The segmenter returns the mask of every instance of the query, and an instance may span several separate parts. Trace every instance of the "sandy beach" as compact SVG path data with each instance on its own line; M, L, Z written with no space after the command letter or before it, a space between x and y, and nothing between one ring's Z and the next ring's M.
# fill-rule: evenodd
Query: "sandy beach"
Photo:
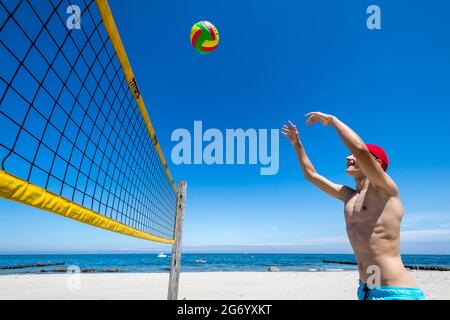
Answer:
M233 300L246 299L275 300L280 299L326 299L351 300L356 299L356 292L358 276L356 271L340 271L338 272L194 272L181 273L179 299L191 300L198 299L229 299ZM58 274L36 275L6 275L0 276L0 299L135 299L166 299L168 282L168 273L120 273L118 274L82 274L78 275ZM422 271L414 271L413 277L429 299L450 299L450 272Z

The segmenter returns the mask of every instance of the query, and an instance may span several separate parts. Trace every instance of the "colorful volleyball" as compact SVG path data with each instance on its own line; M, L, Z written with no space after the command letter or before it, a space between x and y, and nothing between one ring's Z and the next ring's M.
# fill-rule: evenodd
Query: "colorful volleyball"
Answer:
M217 48L219 41L219 35L217 30L215 26L211 23L207 21L200 21L195 24L192 28L190 38L192 46L199 52L202 54L207 54L213 51Z

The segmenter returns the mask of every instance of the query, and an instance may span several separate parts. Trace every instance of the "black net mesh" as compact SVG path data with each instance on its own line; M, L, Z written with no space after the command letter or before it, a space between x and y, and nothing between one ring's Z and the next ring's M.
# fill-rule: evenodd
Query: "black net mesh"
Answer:
M69 16L66 11L71 2L60 0L1 0L0 6L0 161L2 170L98 213L147 233L167 239L173 239L176 209L176 195L137 106L103 24L95 1L76 1L81 10L81 29L69 30L65 22Z

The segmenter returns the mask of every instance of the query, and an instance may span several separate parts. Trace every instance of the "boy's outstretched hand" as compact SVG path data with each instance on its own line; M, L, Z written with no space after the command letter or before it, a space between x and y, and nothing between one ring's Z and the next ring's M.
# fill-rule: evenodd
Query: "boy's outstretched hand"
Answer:
M281 127L282 132L281 133L289 138L290 142L294 145L299 142L299 134L296 125L295 125L289 120L287 125L283 125L282 129Z
M311 113L307 113L305 116L309 117L309 118L306 123L307 125L311 125L317 122L319 122L326 126L330 125L332 122L334 118L334 116L320 112L309 112Z
M308 126L318 122L322 123L325 126L331 125L336 118L332 115L327 114L320 112L311 112L304 115L310 118L305 122ZM290 142L294 145L300 142L298 130L296 125L289 120L287 125L283 125L281 133L289 138Z

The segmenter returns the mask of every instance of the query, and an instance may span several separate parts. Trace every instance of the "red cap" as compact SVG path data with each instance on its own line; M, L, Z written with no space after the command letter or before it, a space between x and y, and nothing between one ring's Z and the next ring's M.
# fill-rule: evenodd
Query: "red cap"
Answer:
M387 170L389 164L389 160L386 152L380 147L376 145L372 144L366 144L367 148L368 148L369 152L382 162L381 165L384 171L388 171Z

